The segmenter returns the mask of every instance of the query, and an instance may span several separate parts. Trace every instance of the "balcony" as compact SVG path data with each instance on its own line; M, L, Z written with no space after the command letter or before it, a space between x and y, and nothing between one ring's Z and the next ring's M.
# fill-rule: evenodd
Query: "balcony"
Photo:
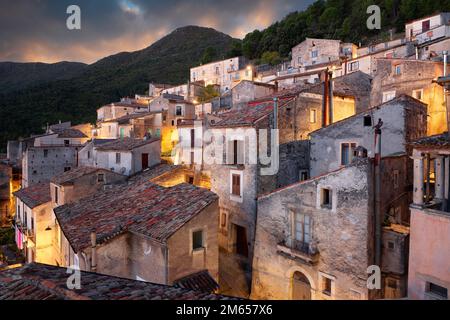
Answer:
M298 260L309 265L316 265L319 261L319 253L315 250L313 250L309 244L298 242L294 242L293 245L289 245L286 240L277 245L277 249L279 254L294 260Z

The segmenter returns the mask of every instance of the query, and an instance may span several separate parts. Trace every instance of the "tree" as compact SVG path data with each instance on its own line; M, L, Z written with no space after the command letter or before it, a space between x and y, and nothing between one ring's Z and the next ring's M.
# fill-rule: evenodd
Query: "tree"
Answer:
M241 56L243 55L242 44L243 43L239 40L234 39L231 45L231 48L225 57L230 58Z
M264 64L276 65L280 63L281 61L280 54L276 51L266 51L268 52L264 52L261 58L261 62Z
M201 64L207 64L214 61L217 56L217 54L216 49L212 47L207 47L209 48L206 48L201 59Z
M220 96L219 92L216 90L215 86L211 85L209 85L205 87L200 91L199 100L199 102L204 103L209 102L215 98Z

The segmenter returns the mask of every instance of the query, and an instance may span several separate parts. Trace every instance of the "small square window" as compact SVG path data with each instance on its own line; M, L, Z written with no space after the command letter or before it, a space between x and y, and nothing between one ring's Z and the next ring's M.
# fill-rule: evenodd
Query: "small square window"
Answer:
M64 170L64 172L67 172L71 170L71 167L65 167Z
M98 174L97 177L97 182L99 183L103 183L105 180L105 175L103 174Z
M201 230L192 233L192 247L193 251L198 250L204 248L203 237L203 231Z
M372 118L369 114L368 116L365 116L364 119L364 127L372 127Z
M64 140L64 144L65 146L69 146L70 144L70 140Z

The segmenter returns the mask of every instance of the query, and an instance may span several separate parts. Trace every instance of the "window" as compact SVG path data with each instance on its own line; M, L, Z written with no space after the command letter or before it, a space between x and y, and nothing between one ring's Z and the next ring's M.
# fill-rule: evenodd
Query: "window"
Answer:
M294 218L294 235L295 245L301 245L303 248L303 245L308 246L311 241L311 219L309 215L307 215L299 213L295 213Z
M221 227L222 229L226 229L227 223L227 215L224 211L221 215Z
M440 298L444 299L448 299L448 289L446 288L430 282L428 283L427 284L427 292L432 294Z
M351 72L359 70L359 61L355 61L350 63L349 63L348 67L348 71Z
M298 64L302 64L302 57L298 57Z
M227 159L227 163L233 165L244 164L243 149L243 143L245 142L238 140L233 140L229 142L228 146Z
M331 296L332 294L332 284L333 280L327 277L323 276L322 277L322 293L328 296Z
M44 149L44 158L47 158L48 156L48 150L46 149Z
M182 116L183 114L183 107L181 106L176 106L176 116Z
M204 231L200 230L192 233L192 249L193 251L197 250L202 249L204 248L203 237L203 232Z
M105 175L103 174L98 174L97 177L97 181L98 183L102 183L105 182Z
M65 146L69 146L70 144L70 140L64 140L64 144Z
M313 58L317 58L318 56L318 50L313 50L311 53L311 57Z
M372 118L369 114L368 116L365 116L363 121L364 121L363 125L365 126L363 127L372 127Z
M355 155L356 144L354 143L342 143L341 146L341 165L346 166L344 165L348 165L352 162L353 158Z
M395 249L395 243L392 241L388 241L388 249L393 250Z
M71 170L71 167L65 167L64 170L64 172L67 172Z
M417 90L413 90L412 96L416 99L421 100L422 100L423 96L423 89L419 89Z
M216 67L215 69L215 73L216 75L220 75L220 71L219 67Z
M310 109L310 123L316 123L317 119L317 110L315 109Z
M322 188L321 191L321 207L324 208L329 208L329 210L332 206L332 193L331 189L326 188Z
M401 65L396 65L394 71L395 69L395 75L401 75L402 71Z
M239 174L232 174L232 195L236 196L241 197L241 175Z
M386 92L383 92L383 103L387 102L391 100L395 99L396 93L395 91L390 91Z
M299 177L300 181L304 181L308 180L308 171L306 170L300 170L300 172Z
M56 187L54 188L55 198L55 204L58 204L59 202L58 191L58 187Z
M120 164L121 162L121 154L120 153L116 153L116 164Z
M430 20L425 20L427 21L423 21L422 24L422 32L425 32L430 30Z
M87 158L90 159L91 158L91 154L89 150L87 153Z

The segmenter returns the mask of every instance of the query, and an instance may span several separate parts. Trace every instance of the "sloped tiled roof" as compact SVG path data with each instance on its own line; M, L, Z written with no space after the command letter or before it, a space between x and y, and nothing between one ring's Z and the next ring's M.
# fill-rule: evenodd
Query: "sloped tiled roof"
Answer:
M410 143L410 145L417 149L427 149L431 148L436 149L450 149L450 137L447 131L446 133L431 136L422 138Z
M87 138L87 136L79 130L78 129L70 128L55 128L51 130L53 133L58 134L58 138Z
M28 207L32 209L48 202L51 201L50 188L49 181L37 184L34 184L29 187L19 190L13 194L25 203Z
M182 288L195 290L205 292L212 293L216 291L219 287L218 283L212 277L207 270L204 270L199 272L195 273L174 281L174 285Z
M145 139L124 138L122 139L117 139L111 142L103 144L97 147L97 151L130 151L136 148L155 142L160 140L159 138L155 138L144 140Z
M221 128L230 127L239 127L254 126L257 120L261 119L273 112L274 108L273 107L274 103L273 102L264 102L254 106L253 105L249 105L241 109L236 109L225 112L220 114L220 118L223 120L218 121L214 124L211 124L211 127ZM279 108L284 106L292 100L286 100L284 101L280 101Z
M105 169L92 167L78 167L63 173L52 178L51 181L52 182L59 185L69 184L72 183L79 178L88 175L98 172L111 172L111 174L115 174L119 175L118 173L114 173Z
M207 190L188 184L182 184L169 188L165 188L150 182L129 184L125 186L121 185L115 186L75 203L55 208L54 212L63 231L75 251L82 250L90 245L90 234L95 231L99 244L118 235L129 231L150 237L160 242L166 241L169 237L206 207L218 199L217 195Z
M333 91L335 95L347 97L354 97L369 96L371 91L371 77L368 75L360 71L358 71L353 73L338 77L333 79L334 90ZM318 94L323 95L323 83L312 86L306 90L306 92Z
M238 300L234 298L181 288L138 281L87 272L81 272L80 283L81 289L68 290L67 283L68 276L66 268L62 268L34 263L27 265L0 271L0 300Z

